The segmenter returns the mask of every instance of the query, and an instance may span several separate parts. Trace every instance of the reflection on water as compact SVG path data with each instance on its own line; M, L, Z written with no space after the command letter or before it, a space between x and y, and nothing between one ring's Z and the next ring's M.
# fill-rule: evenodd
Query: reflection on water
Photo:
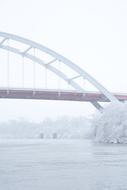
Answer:
M3 190L67 190L125 190L127 189L127 145L103 145L95 144L90 141L82 140L0 140L0 189Z

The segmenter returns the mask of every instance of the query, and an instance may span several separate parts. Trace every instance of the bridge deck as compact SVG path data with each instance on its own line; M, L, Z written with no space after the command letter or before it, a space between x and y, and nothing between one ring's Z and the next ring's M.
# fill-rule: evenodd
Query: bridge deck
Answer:
M89 102L93 101L104 102L109 102L109 100L102 94L98 92L89 92L83 93L85 92L68 91L64 91L48 90L42 90L24 89L10 89L0 88L0 98L15 99L31 99L48 100L57 100L74 101L84 101ZM114 95L121 101L126 101L127 99L127 94L125 94L115 93Z

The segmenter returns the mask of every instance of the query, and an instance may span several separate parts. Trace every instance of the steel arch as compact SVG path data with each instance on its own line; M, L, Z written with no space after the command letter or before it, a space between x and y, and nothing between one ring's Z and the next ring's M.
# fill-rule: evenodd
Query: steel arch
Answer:
M4 49L22 56L27 58L45 67L57 75L72 86L74 88L79 91L81 91L85 92L85 88L83 88L73 80L75 77L70 80L66 74L59 69L57 69L52 65L50 65L57 60L61 61L62 63L66 65L74 71L76 72L79 77L83 77L83 79L88 81L100 91L109 101L114 102L118 102L118 99L113 95L105 88L95 79L84 70L74 63L68 59L52 50L40 44L33 41L16 35L3 32L0 32L0 37L2 37L2 41L0 43L0 48ZM50 63L50 64L46 64L43 60L36 56L29 53L30 48L34 48L46 53L53 57L53 59ZM28 46L28 48L24 50L21 50L17 48L7 45L6 45L3 43L7 40L11 40L19 42ZM100 104L97 102L91 102L97 109L101 109L102 108Z

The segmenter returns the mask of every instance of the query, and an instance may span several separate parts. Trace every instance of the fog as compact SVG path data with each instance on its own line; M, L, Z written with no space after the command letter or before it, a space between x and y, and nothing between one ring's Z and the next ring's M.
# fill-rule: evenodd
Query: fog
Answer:
M85 138L93 139L93 141L101 143L127 143L127 103L112 103L106 107L102 112L97 112L90 118L92 119L85 117L72 117L68 116L58 117L56 119L48 118L45 119L41 122L36 123L31 120L20 119L14 120L10 120L6 122L1 122L0 125L0 138L23 139L36 139L87 139Z
M42 138L40 139L47 138L87 138L91 136L91 124L90 119L88 119L84 117L78 117L76 118L64 116L65 117L57 117L59 118L52 120L54 119L46 118L43 122L37 123L35 123L32 121L27 120L23 119L16 120L12 120L5 122L0 123L0 138Z

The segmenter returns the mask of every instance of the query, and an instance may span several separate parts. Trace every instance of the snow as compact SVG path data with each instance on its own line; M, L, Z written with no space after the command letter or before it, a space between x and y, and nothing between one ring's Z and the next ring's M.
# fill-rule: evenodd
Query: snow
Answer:
M99 113L95 115L92 123L93 123L95 137L95 141L97 142L108 143L127 143L127 103L112 103L114 104L110 104L107 108L106 107L102 113Z
M71 118L69 117L62 117L55 120L47 119L40 123L35 123L23 120L13 120L0 124L0 180L0 189L9 190L33 190L37 189L39 190L43 189L50 190L62 190L71 189L80 190L84 189L91 190L118 190L127 189L127 182L126 178L127 174L127 145L122 145L122 143L127 143L127 103L119 103L115 104L111 104L100 113L95 114L91 124L91 120L84 117ZM92 133L95 136L95 141L100 143L95 143L91 140L85 140L84 138L92 137ZM58 138L52 140L51 138Z
M54 120L48 118L43 121L44 122L39 123L35 123L31 121L27 121L22 119L20 120L12 120L7 122L1 123L0 124L0 138L41 138L39 139L46 138L50 139L52 138L65 139L65 138L69 139L71 138L75 139L80 138L88 138L91 134L91 129L90 120L84 117L70 118L72 117L63 116L65 117L61 117Z
M113 103L108 106L104 109L102 113L96 113L94 117L90 119L83 117L78 117L76 118L64 116L65 117L60 117L54 120L49 118L46 119L40 123L35 123L32 121L27 121L23 119L19 120L12 120L7 122L1 123L0 124L0 139L53 139L77 139L94 138L95 142L104 143L127 143L127 103Z

